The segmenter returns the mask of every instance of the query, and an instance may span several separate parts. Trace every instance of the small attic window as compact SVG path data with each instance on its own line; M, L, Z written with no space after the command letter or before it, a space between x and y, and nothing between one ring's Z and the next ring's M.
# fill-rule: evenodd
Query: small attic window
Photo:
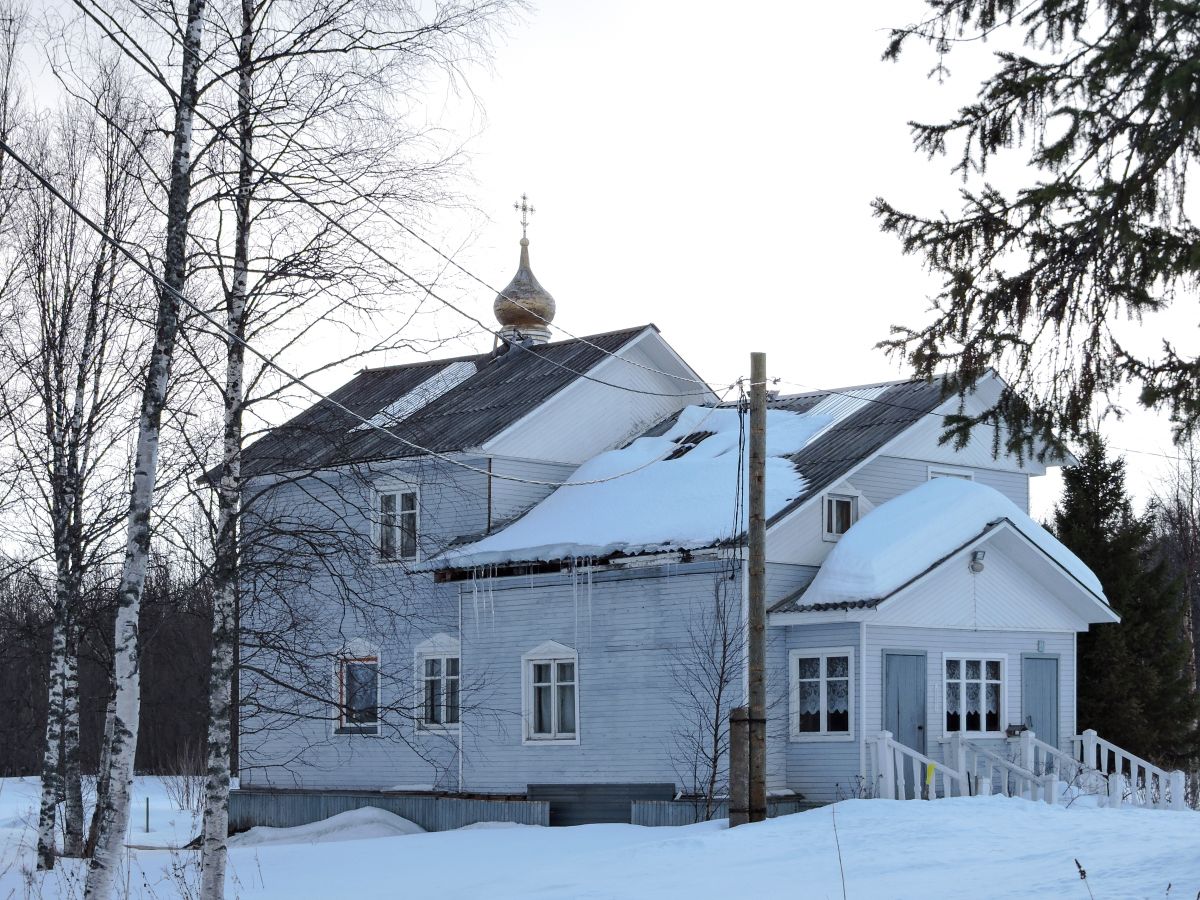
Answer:
M851 495L828 494L824 499L823 508L823 536L825 540L836 541L852 527L858 516L858 497Z
M664 461L677 459L685 455L696 447L699 443L715 434L713 431L697 431L675 439L678 447L666 456Z

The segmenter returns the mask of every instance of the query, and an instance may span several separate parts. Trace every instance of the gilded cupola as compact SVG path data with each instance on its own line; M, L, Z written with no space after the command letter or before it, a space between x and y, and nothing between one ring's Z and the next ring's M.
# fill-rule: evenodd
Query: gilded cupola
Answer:
M535 211L528 203L526 195L522 195L521 201L513 207L522 213L522 233L519 266L511 281L497 296L494 303L494 313L501 327L499 334L505 340L532 343L544 343L550 339L550 324L555 316L556 306L552 295L541 286L531 270L529 256L529 241L526 235L528 216Z

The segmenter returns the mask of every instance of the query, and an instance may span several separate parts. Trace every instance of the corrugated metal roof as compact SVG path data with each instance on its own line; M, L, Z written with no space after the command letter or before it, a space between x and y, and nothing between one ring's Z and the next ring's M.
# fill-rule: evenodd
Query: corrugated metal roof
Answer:
M514 348L502 355L484 354L365 370L330 395L330 399L345 406L356 415L369 419L454 363L473 362L478 372L423 406L389 430L407 442L441 454L476 447L503 430L616 351L653 325L643 326L540 345L525 350ZM245 450L242 467L243 477L418 455L422 452L375 429L354 430L360 420L323 400L261 438Z
M771 613L840 611L858 609L868 609L876 607L882 601L878 599L806 604L802 604L802 598L807 586L778 602L767 611Z
M918 380L899 381L888 384L822 391L782 398L772 402L772 407L799 412L809 411L827 397L844 395L869 388L886 387L884 391L874 396L858 410L823 433L798 453L789 457L806 480L805 490L790 504L770 519L768 525L780 520L808 499L836 482L902 432L938 407L946 398L942 379L931 381Z

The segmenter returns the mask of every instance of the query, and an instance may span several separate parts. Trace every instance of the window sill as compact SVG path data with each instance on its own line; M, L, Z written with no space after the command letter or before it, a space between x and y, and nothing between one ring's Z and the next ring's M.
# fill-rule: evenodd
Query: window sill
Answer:
M384 568L400 566L409 566L423 562L420 556L414 557L406 557L386 560L380 559L375 559L374 564L379 567Z
M803 743L819 743L842 742L850 742L854 741L854 735L852 732L848 733L796 733L794 732L789 735L790 742Z
M523 738L522 745L529 746L566 747L579 746L580 742L579 737L576 736L572 738L528 737Z
M449 734L457 734L461 733L461 724L457 723L448 725L440 724L432 724L418 723L416 729L417 735L434 735L443 736Z
M368 726L339 726L334 728L334 736L366 736L377 737L381 736L381 731L379 725L372 725Z

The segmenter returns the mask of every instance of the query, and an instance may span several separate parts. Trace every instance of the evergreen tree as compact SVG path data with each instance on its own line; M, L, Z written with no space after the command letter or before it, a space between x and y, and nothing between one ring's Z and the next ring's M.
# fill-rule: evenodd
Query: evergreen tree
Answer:
M1200 158L1200 99L1195 74L1200 58L1200 0L925 0L927 17L892 33L884 58L896 59L914 43L927 42L938 59L930 73L940 80L950 75L949 54L991 54L993 62L974 99L931 122L910 123L914 148L932 158L946 155L962 184L958 209L905 211L880 197L873 206L884 230L898 235L904 251L919 256L942 284L925 320L898 327L888 345L925 377L949 370L962 391L994 367L1009 385L989 410L951 423L962 440L975 422L1003 423L1010 449L1029 453L1057 443L1059 436L1082 433L1116 388L1131 384L1145 405L1168 410L1183 435L1200 428L1200 359L1160 322L1161 351L1144 353L1124 336L1127 322L1154 329L1154 313L1193 299L1200 269L1192 204L1187 203L1188 168Z
M1101 436L1088 434L1079 465L1064 471L1064 495L1055 512L1054 530L1061 541L1096 573L1114 610L1123 618L1119 625L1096 625L1078 641L1077 717L1080 728L1094 728L1103 737L1145 758L1171 767L1198 754L1197 720L1200 704L1186 671L1190 650L1184 622L1184 602L1178 582L1170 577L1155 545L1151 520L1135 516L1125 486L1125 466L1123 458L1109 459Z

